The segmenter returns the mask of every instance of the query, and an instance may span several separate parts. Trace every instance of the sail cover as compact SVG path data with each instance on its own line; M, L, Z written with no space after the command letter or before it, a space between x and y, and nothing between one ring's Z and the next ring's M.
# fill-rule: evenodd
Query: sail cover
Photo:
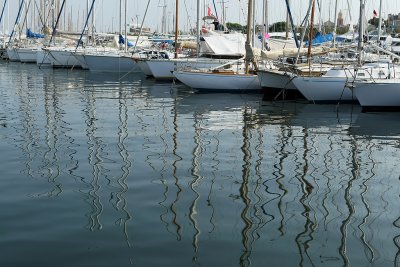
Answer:
M44 38L45 36L45 35L32 32L31 29L28 28L26 34L28 39L29 38Z

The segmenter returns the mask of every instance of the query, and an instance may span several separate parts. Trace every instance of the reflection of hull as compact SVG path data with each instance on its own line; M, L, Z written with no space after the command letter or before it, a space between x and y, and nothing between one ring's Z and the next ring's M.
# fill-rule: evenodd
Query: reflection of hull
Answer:
M139 72L140 70L134 60L129 57L125 57L117 54L85 54L84 57L90 71L97 72L122 72L126 73L131 72Z
M147 64L154 78L159 79L174 79L173 71L183 68L212 69L232 61L232 60L200 58L193 58L189 59L155 59L147 60Z
M36 63L37 58L36 53L37 55L37 48L17 48L16 51L21 62L24 63Z
M361 137L393 137L399 140L400 134L400 125L398 122L398 113L360 113L350 129L350 134Z
M256 94L250 94L242 95L236 94L222 93L216 97L210 97L210 94L200 93L194 93L190 90L185 91L185 90L178 89L180 96L176 106L177 110L179 114L210 114L212 113L217 115L220 112L233 112L233 111L241 113L245 109L251 107L251 109L254 113L260 106L259 103L260 97ZM157 84L150 87L155 89L148 92L155 92L159 93L164 91L164 96L171 92L169 87ZM234 122L229 123L235 123L240 126L243 122L236 117ZM224 119L223 115L219 115L219 121Z
M380 80L360 82L354 82L353 86L354 86L353 90L355 95L363 109L400 109L400 79L389 79L387 80Z
M238 92L257 91L261 89L257 75L248 74L231 74L215 73L207 72L175 71L174 74L177 79L188 86L202 91L233 91Z
M351 104L342 104L338 109L337 105L332 104L330 105L317 105L306 103L301 105L297 105L296 114L292 117L291 121L291 125L301 126L305 128L326 128L330 130L337 128L342 129L343 127L347 128L351 126L353 122L357 119L361 111L359 107Z

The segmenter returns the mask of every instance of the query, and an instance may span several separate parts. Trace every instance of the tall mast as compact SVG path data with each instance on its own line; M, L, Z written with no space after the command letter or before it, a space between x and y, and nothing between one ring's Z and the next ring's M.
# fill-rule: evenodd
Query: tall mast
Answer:
M249 0L248 3L248 9L247 26L246 45L245 44L246 51L245 74L249 73L250 59L250 55L248 55L248 50L251 50L251 44L250 46L251 38L252 21L253 13L252 15L253 9L253 0Z
M363 27L364 25L363 21L364 7L365 9L363 0L360 0L360 10L359 27L359 33L358 50L359 54L358 59L358 63L360 67L362 63L362 58L361 54L363 46L363 37L364 31Z
M2 21L5 9L7 2L7 0L5 0L2 10L0 17L0 24ZM2 32L4 35L4 24L6 23L2 23Z
M128 45L127 30L127 0L125 0L125 12L124 16L125 32L125 38L124 47L124 51L127 52Z
M252 23L253 27L252 28L252 45L254 48L255 44L255 38L256 32L255 17L255 8L256 4L257 3L253 2Z
M200 4L200 0L197 0L197 18L196 31L196 35L197 47L196 45L197 51L197 57L199 57L200 51L200 22L200 10L201 6Z
M122 0L120 0L120 5L119 20L119 34L122 35Z
M307 57L309 65L311 64L311 52L312 44L313 34L314 22L315 4L315 0L312 0L312 4L311 19L309 33L309 41Z
M381 29L382 25L382 0L380 0L379 13L378 31L378 44L376 45L380 46Z
M263 3L263 10L262 25L263 23L262 32L262 50L266 49L265 48L266 41L265 39L265 35L267 31L267 18L266 20L267 14L267 0L264 0Z
M333 38L333 47L337 46L336 45L336 40L337 24L337 14L338 0L335 0L335 9L334 13L335 11L334 18L334 23Z
M289 36L289 10L287 10L286 23L286 33L285 37L286 35L286 40L288 40ZM290 6L290 0L287 0L287 5Z
M179 30L178 25L179 19L179 0L176 0L176 4L175 19L175 58L178 58L178 38Z

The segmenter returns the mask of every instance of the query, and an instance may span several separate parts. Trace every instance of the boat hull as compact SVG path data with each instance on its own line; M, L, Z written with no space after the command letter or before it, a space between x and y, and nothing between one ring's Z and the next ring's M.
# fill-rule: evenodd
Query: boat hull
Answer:
M131 58L118 55L97 55L85 54L84 57L87 65L90 71L97 72L116 72L114 73L121 72L125 73L132 72L140 72L140 69L136 63Z
M90 69L89 68L87 64L83 54L81 53L74 53L75 58L77 59L82 69L86 70Z
M61 50L50 50L48 51L50 55L49 60L51 61L51 65L55 68L68 68L75 67L80 68L82 67L78 60L76 58L73 53L73 51Z
M233 60L200 59L194 58L189 59L183 59L179 60L171 59L173 60L167 59L155 59L147 60L147 64L154 78L160 80L166 80L174 78L173 72L178 69L184 69L188 68L197 69L212 69L232 61Z
M192 88L196 89L200 91L209 91L218 92L216 91L226 92L228 91L242 93L250 91L260 91L261 89L260 83L257 75L235 74L208 73L200 72L180 71L176 71L172 74L180 81L186 85Z
M366 82L359 82L355 81L352 85L352 89L356 98L357 98L364 111L373 110L400 110L400 80L392 80L379 81L375 82L370 81Z
M291 77L283 72L281 72L277 70L261 70L256 73L259 77L261 87L266 88L284 89L293 90L297 90L297 89L293 83Z
M147 76L153 76L153 75L148 65L146 60L139 60L137 61L136 62L136 63L142 72Z
M307 100L314 102L325 102L344 101L349 102L356 101L356 98L353 93L349 88L345 86L347 79L346 77L294 77L293 82L296 87Z
M25 63L36 63L36 55L37 51L36 48L17 48L16 51L18 54L18 55L20 62Z
M51 66L50 56L48 52L47 51L39 50L38 50L36 54L36 62L38 66Z
M7 48L7 53L9 61L16 61L14 62L20 61L19 58L16 48L9 48L11 47Z

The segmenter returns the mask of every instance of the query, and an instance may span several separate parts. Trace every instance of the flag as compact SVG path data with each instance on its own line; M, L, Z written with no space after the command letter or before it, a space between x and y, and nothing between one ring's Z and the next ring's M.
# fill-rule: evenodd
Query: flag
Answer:
M208 16L212 16L212 12L210 6L208 6L207 13Z
M376 17L378 16L378 14L376 10L373 10L373 16Z

